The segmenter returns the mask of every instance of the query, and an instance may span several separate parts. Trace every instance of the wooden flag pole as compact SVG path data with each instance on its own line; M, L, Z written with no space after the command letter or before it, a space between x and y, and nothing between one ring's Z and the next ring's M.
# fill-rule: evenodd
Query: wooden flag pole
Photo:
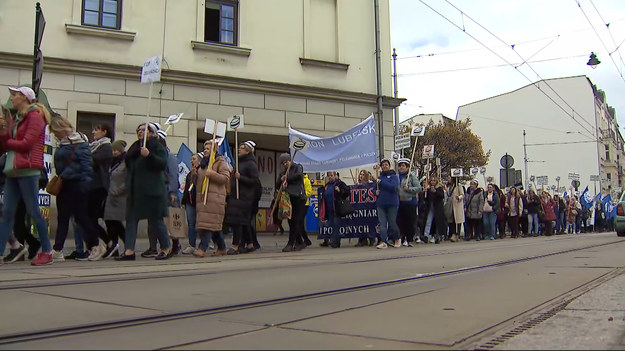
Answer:
M238 152L238 128L236 128L235 131L235 145L237 148L236 155L232 157L235 157L235 173L236 191L236 198L239 199L239 180L236 176L236 175L239 171Z
M418 136L415 136L415 142L413 146L413 149L411 157L410 167L412 168L414 165L414 157L416 150L417 143L418 139Z
M212 169L212 166L214 162L215 158L216 149L215 146L215 142L217 130L217 125L218 125L217 121L215 121L213 131L213 137L211 145L211 152L209 160L209 163L207 167L207 173L205 176L205 184L206 184L204 196L203 200L203 204L206 205L208 192L209 184L208 170Z
M148 103L146 116L148 121L146 121L143 142L143 147L147 147L146 146L148 131L148 124L150 112L151 99L152 95L153 86L153 82L150 82L149 92L148 97Z

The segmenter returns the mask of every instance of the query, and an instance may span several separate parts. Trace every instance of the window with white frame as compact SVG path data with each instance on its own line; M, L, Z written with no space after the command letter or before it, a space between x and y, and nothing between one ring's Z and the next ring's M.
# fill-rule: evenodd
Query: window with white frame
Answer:
M231 45L237 45L238 7L238 1L230 0L206 0L205 3L204 38L204 42L210 42Z
M83 0L82 9L82 25L92 26L113 29L121 29L121 4L122 0Z

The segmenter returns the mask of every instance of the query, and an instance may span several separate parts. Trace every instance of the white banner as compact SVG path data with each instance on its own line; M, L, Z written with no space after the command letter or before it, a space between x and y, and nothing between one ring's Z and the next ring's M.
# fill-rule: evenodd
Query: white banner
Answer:
M142 68L141 77L141 83L147 83L156 82L160 81L161 73L161 64L162 60L161 55L157 55L150 58L145 61Z

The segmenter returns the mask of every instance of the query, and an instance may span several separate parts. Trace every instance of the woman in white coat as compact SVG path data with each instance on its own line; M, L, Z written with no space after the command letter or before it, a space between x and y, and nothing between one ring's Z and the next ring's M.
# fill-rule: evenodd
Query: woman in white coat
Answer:
M450 194L453 206L453 219L449 219L455 223L455 230L452 234L450 241L457 242L458 238L461 233L461 229L465 220L464 202L465 190L463 185L459 184L456 177L455 182L452 186L453 188L450 192Z

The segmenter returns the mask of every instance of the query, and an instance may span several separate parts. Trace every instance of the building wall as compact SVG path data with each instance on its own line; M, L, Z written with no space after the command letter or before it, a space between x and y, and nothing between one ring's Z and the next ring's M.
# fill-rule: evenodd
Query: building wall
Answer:
M486 175L494 177L496 183L499 184L500 158L507 153L514 158L514 168L522 170L525 184L524 157L524 144L526 144L528 176L548 176L548 186L556 185L556 176L560 177L559 186L568 188L572 182L568 179L568 172L580 173L581 191L588 184L590 190L594 192L593 183L589 180L591 175L598 175L603 167L600 156L604 146L596 141L595 128L595 117L596 105L592 86L585 76L578 76L538 82L514 91L459 107L457 116L459 120L471 119L473 132L481 138L485 152L491 149L491 156L488 163ZM568 113L575 110L574 120ZM526 133L525 141L523 137L523 129ZM558 102L557 106L551 99Z

